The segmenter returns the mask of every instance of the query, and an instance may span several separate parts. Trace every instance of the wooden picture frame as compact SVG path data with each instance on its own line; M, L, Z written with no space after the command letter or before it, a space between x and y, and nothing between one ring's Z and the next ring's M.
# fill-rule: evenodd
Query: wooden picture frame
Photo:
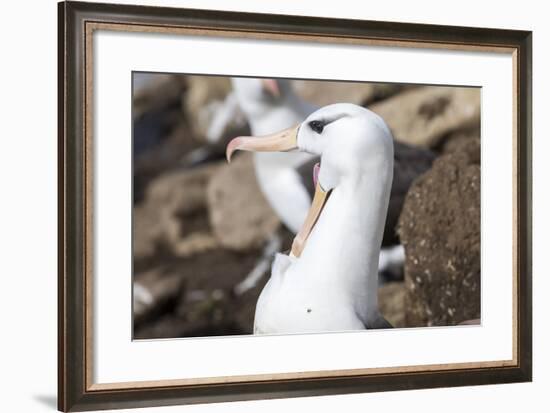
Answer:
M63 2L58 5L59 33L58 66L59 188L58 193L59 223L58 398L59 411L73 411L292 397L531 381L532 371L531 248L531 60L531 32L523 31L305 17L91 3ZM93 199L92 107L91 103L92 32L100 28L119 31L184 34L195 33L228 36L359 44L498 52L507 51L513 53L515 65L515 158L515 210L514 214L515 274L514 360L510 363L466 363L460 366L434 366L422 369L411 367L349 374L301 375L258 380L220 381L216 383L162 382L146 383L139 386L96 386L92 380L91 282Z

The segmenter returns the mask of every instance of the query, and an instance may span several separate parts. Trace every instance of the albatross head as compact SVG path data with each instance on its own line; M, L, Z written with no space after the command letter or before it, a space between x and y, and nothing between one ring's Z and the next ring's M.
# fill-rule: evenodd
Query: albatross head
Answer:
M228 144L226 154L229 162L235 150L256 151L289 151L298 150L321 156L320 165L316 165L313 172L316 185L314 198L306 219L293 244L292 255L299 257L312 230L327 200L330 192L347 180L361 181L364 172L382 169L391 172L393 165L393 138L388 126L379 116L365 108L351 104L340 103L323 107L310 115L300 124L273 134L261 137L236 137Z
M232 84L240 103L245 106L243 110L249 115L272 108L274 106L284 103L286 97L292 93L292 88L289 80L283 79L255 78L231 78Z

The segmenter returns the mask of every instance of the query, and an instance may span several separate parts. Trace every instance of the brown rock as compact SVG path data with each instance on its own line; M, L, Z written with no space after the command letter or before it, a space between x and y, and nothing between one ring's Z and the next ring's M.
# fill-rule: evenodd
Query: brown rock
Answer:
M379 287L378 294L379 309L382 314L391 325L395 328L400 328L405 327L405 296L406 291L404 282L389 282Z
M195 75L187 77L188 89L184 98L184 106L186 110L191 116L192 119L197 119L196 113L200 108L213 101L223 101L232 88L230 80L228 77L216 76L201 76Z
M447 154L457 152L467 152L470 157L473 161L480 162L480 132L478 128L473 130L461 131L449 135L444 141L442 145L441 152Z
M158 211L153 208L139 205L141 206L134 206L133 213L133 255L135 260L141 260L149 258L156 254L157 244L164 232L164 228L159 219Z
M402 89L402 86L397 84L381 83L351 82L310 81L298 80L294 82L295 90L301 98L314 104L319 106L323 106L334 103L353 103L359 105L363 105L386 98L396 93Z
M230 164L221 167L209 183L207 192L210 223L216 237L223 246L232 250L245 251L259 247L276 231L281 223L263 196L256 180L252 154L245 153L235 158Z
M399 243L396 230L398 222L402 209L405 198L413 181L420 175L429 170L435 158L435 154L431 150L422 148L415 147L398 142L394 142L394 169L390 200L389 201L383 240L383 245L391 245Z
M473 319L471 320L466 320L462 322L459 323L459 325L478 325L482 322L481 321L480 319Z
M206 187L208 182L215 174L219 168L219 164L213 164L190 170L177 170L163 175L151 182L147 192L147 202L157 205L164 205L175 214L180 214L184 215L192 213L205 207L206 203Z
M180 241L175 242L172 251L177 257L188 257L197 254L203 253L218 247L219 243L212 233L208 232L195 232Z
M480 117L480 88L467 88L426 86L407 90L395 96L370 106L371 110L378 114L387 122L397 141L414 145L433 148L447 135L454 131L475 128L479 129Z
M134 258L138 261L150 258L161 244L170 249L177 255L190 255L193 246L202 251L216 245L211 238L206 210L206 190L207 184L217 169L218 165L210 165L196 169L176 171L164 174L158 177L151 182L147 190L144 203L134 207ZM190 235L194 237L189 240Z
M405 273L407 314L406 319L407 326L455 325L463 321L480 317L480 173L479 158L466 151L458 151L440 157L434 163L432 169L416 180L407 195L399 222L398 231L406 252ZM471 153L479 153L479 146L477 150Z

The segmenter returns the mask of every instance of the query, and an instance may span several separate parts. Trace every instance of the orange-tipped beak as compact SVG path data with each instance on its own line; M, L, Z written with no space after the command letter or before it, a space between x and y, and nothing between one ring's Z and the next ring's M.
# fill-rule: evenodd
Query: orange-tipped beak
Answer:
M294 239L291 250L291 256L299 257L305 247L308 238L319 217L328 198L328 193L321 186L319 182L317 182L314 197L306 218L300 230Z
M226 157L229 163L233 153L237 150L261 152L270 152L289 151L297 148L297 136L299 128L299 124L292 127L276 133L259 137L245 136L237 137L231 140L227 146L226 151Z
M274 97L280 97L281 93L277 80L273 79L262 79L262 85L264 89L265 90Z

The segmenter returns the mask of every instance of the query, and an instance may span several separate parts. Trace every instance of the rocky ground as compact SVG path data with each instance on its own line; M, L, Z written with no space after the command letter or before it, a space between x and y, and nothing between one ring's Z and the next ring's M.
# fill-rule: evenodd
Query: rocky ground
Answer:
M291 246L292 234L284 228L261 194L256 181L250 154L241 154L229 166L223 158L223 144L209 145L209 128L213 114L226 101L230 86L227 79L196 76L158 75L134 81L134 209L133 213L134 283L134 338L155 338L242 334L251 333L255 302L267 278L267 271L245 278L269 251L285 251ZM479 89L409 86L382 84L340 84L317 82L312 86L302 80L294 85L303 98L320 105L336 101L347 101L367 106L384 117L398 142L431 149L437 157L428 171L416 179L405 191L403 209L396 219L397 233L406 249L405 277L380 285L379 296L381 311L395 327L449 325L480 318L480 96ZM225 133L229 137L247 130L248 126L241 115L235 113Z

